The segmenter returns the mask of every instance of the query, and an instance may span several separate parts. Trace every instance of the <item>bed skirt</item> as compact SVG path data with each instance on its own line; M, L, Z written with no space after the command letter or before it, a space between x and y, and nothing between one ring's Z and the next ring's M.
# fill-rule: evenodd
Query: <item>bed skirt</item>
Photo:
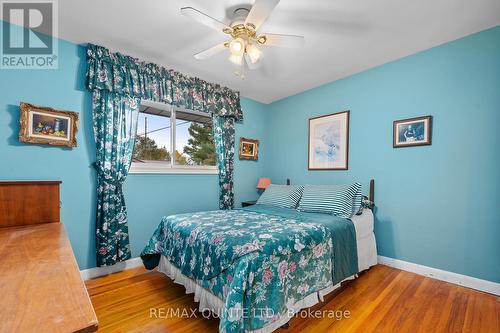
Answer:
M176 283L184 286L186 290L186 294L194 293L194 301L199 303L198 311L210 311L215 314L220 314L224 312L225 303L223 300L201 286L194 280L182 274L180 270L169 262L164 256L161 256L160 262L158 267L158 271L163 273L172 279ZM304 298L291 305L288 305L288 310L276 320L257 330L249 331L249 333L268 333L272 332L288 322L294 315L303 309L311 307L324 300L324 296L340 287L341 283L329 286L316 292L310 294ZM344 281L353 279L358 275L354 275L343 280Z

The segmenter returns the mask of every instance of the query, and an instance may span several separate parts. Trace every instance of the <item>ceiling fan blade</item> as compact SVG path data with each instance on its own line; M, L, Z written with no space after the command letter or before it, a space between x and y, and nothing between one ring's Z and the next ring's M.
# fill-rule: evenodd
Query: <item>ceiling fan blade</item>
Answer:
M249 24L253 25L255 30L258 30L261 25L265 22L270 15L273 10L278 4L280 0L256 0L247 17L245 21L245 25Z
M305 40L304 36L291 35L273 34L264 33L264 34L258 36L257 39L261 45L270 46L282 47L291 48L296 48L301 47L305 44Z
M194 55L194 58L198 60L203 60L208 58L216 54L221 52L226 49L225 43L220 43L210 48L198 53Z
M226 24L192 7L184 7L180 9L182 15L193 19L204 25L225 33L231 33L233 29Z

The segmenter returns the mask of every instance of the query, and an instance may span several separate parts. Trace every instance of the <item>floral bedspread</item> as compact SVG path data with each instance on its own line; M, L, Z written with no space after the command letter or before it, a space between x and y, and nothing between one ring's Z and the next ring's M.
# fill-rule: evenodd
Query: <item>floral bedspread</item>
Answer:
M221 312L220 332L241 332L260 328L278 319L291 305L314 292L327 287L334 283L334 248L332 238L332 229L324 223L317 223L315 219L304 218L300 215L270 213L266 210L245 210L212 211L168 216L163 218L141 255L147 268L153 268L158 262L151 263L151 258L159 259L162 254L185 275L194 279L204 287L225 301L225 311Z

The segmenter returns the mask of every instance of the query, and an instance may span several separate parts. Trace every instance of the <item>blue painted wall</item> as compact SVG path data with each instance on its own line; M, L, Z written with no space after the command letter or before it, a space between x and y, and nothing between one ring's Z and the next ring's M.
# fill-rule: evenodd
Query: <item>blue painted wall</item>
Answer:
M288 176L296 183L340 183L360 180L366 185L371 177L376 180L376 236L380 255L391 257L493 281L500 282L500 87L500 27L485 31L299 94L270 104L267 128L270 134L266 152L267 173L276 181L283 182ZM351 109L349 171L307 171L307 118ZM421 115L433 115L433 137L431 146L392 149L392 121Z
M85 48L59 39L59 68L55 70L0 70L0 151L2 155L0 166L0 180L62 180L61 195L61 215L81 269L95 267L94 241L95 219L95 173L90 166L95 159L95 147L93 140L91 113L91 95L85 89ZM129 228L132 252L137 257L162 216L167 214L212 209L218 209L218 175L129 175L124 187L129 216ZM80 129L77 135L78 147L71 149L19 143L18 139L19 125L19 101L66 110L74 111L80 113ZM254 199L258 196L255 187L258 178L262 173L263 163L261 154L261 162L235 161L235 189L237 202ZM244 122L236 126L236 140L240 135L255 138L263 137L263 130L260 124L264 122L264 105L244 98L242 102L245 118Z

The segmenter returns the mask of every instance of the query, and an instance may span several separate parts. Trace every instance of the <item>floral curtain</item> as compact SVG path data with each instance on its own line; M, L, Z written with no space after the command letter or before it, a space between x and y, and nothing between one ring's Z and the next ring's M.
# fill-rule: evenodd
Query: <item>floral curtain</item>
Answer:
M220 194L220 209L232 209L234 204L233 183L234 149L234 122L243 120L239 93L228 88L192 77L118 53L113 53L101 46L89 44L87 50L87 88L93 92L93 109L95 140L97 147L97 155L96 168L98 177L96 234L97 240L97 262L99 266L112 264L130 258L126 207L121 187L128 173L133 152L140 100L145 99L164 103L192 110L210 113L213 118L214 139L216 146L219 172Z
M129 243L126 206L122 190L122 185L127 175L131 163L139 109L139 102L138 98L120 95L106 91L94 90L93 95L93 124L96 147L97 193L97 213L96 232L97 262L98 266L107 266L129 259L131 255Z
M219 184L220 188L219 197L219 209L232 209L234 205L233 173L234 165L235 135L234 119L232 118L213 115L213 134L216 151L219 174Z
M155 64L142 62L137 59L117 53L112 53L107 49L100 46L89 44L87 51L87 79L89 89L105 90L122 95L127 95L143 99L151 100L189 109L232 118L239 122L243 118L240 103L239 92L230 89L216 84L212 84L198 78L186 76L180 73L159 66Z

